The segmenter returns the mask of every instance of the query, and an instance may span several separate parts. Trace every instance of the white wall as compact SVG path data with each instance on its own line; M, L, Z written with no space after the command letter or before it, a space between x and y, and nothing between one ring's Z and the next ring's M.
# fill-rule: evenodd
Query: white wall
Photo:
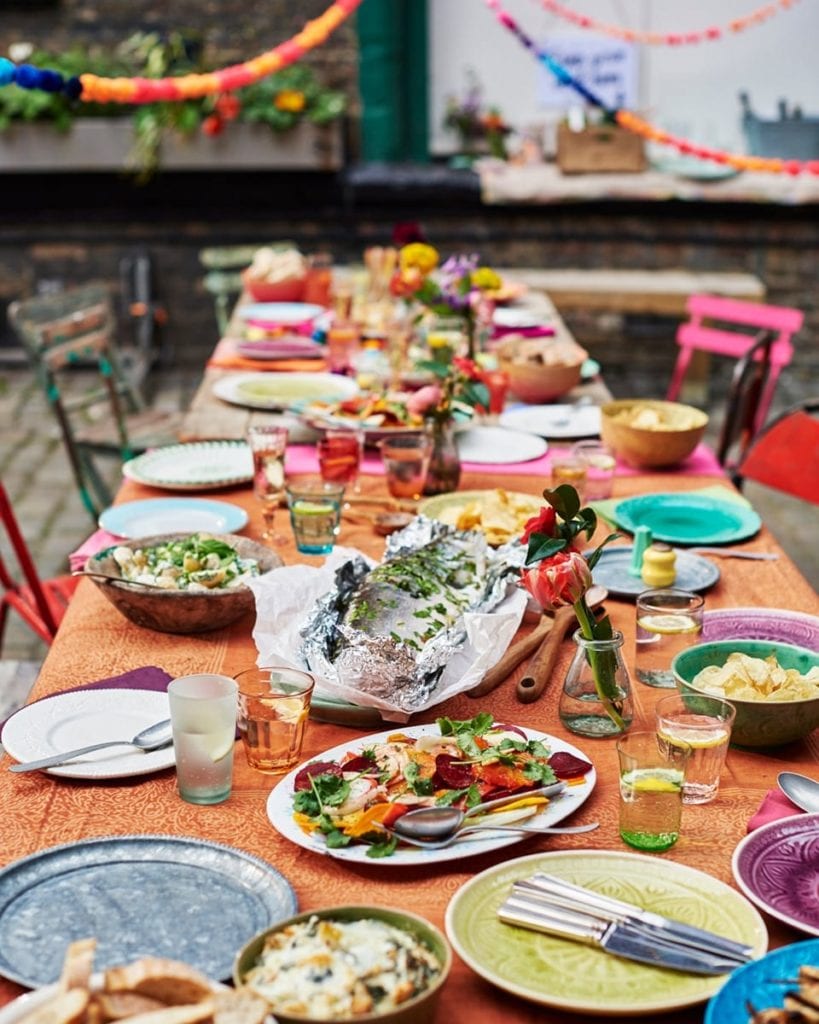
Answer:
M762 24L738 33L728 33L719 41L676 47L638 45L640 112L658 125L703 144L747 152L741 125L740 90L749 92L754 113L763 118L776 118L779 98L801 106L805 116L819 117L819 0L802 0L789 10L783 10ZM473 67L483 87L484 102L499 107L507 120L518 129L537 123L554 123L559 114L538 105L538 79L543 67L497 19L482 0L430 0L430 131L432 152L453 152L455 138L441 129L447 95L462 95L467 81L466 68ZM763 5L763 0L620 0L562 0L571 9L608 23L661 32L694 31L714 25L725 26L731 19L747 15ZM552 35L585 33L547 11L535 0L503 0L504 6L540 46Z

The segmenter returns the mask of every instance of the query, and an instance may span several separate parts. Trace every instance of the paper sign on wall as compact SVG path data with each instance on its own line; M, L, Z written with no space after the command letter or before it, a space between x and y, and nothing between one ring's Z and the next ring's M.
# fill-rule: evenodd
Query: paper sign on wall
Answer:
M638 69L634 45L623 41L596 38L585 35L556 35L546 39L540 47L603 101L607 107L633 109L638 106ZM542 107L563 109L584 104L584 100L571 86L562 84L548 67L542 66L539 91L539 102Z

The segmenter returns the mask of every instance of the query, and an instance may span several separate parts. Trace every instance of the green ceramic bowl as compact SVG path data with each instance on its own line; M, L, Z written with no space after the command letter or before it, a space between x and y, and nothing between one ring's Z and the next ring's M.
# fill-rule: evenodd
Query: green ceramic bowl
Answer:
M770 701L739 699L727 695L725 699L736 708L736 716L730 741L737 745L751 747L773 747L804 738L819 725L819 696L806 699L786 701ZM819 654L791 644L760 640L732 639L701 644L683 650L672 660L672 667L678 686L682 692L704 692L692 686L691 682L702 669L714 665L723 666L731 653L736 652L763 659L774 654L780 666L786 669L793 668L805 675L811 667L819 666Z
M452 953L444 934L420 916L379 906L348 905L304 912L284 920L254 936L239 952L234 962L233 979L237 986L243 984L246 974L256 963L268 936L293 924L317 917L321 920L346 921L365 919L379 920L408 933L434 953L442 966L441 972L426 989L397 1008L381 1013L371 1013L348 1018L321 1018L322 1022L353 1021L357 1024L372 1022L379 1024L432 1024L438 996L451 968ZM279 1024L319 1024L319 1018L281 1013L274 1004L270 1010Z

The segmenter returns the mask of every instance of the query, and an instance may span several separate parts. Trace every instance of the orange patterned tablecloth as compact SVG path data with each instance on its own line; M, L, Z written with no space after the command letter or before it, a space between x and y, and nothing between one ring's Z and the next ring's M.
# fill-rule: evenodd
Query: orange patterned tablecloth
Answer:
M576 819L601 821L600 829L591 834L548 839L531 838L504 852L437 866L433 871L419 869L395 870L383 865L351 866L294 847L269 825L265 812L266 798L276 779L250 771L241 753L237 755L234 789L229 801L210 808L186 804L176 796L173 771L124 782L87 784L35 774L18 776L7 772L8 757L0 765L0 866L55 844L94 836L155 833L190 835L231 844L267 860L291 880L303 909L357 901L404 907L441 925L448 900L468 878L504 858L558 848L597 848L625 850L617 834L617 776L614 743L576 738L564 731L556 714L557 693L571 654L571 643L564 643L551 688L538 703L523 706L516 701L511 681L479 701L461 695L418 719L431 722L440 713L463 719L486 707L500 720L537 728L575 743L591 755L599 774L599 784ZM129 624L86 579L81 583L31 697L38 697L148 664L158 665L174 675L205 671L232 674L255 662L251 617L214 634L183 637L154 633ZM713 804L686 810L683 835L671 852L656 857L658 873L666 858L702 869L731 885L730 857L750 818L784 767L816 773L819 756L819 735L809 740L765 755L731 750L718 798ZM816 594L765 528L741 548L781 553L773 563L720 559L721 580L707 595L707 606L778 606L816 614ZM479 1021L483 1024L572 1021L572 1015L535 1006L484 983L457 959L438 1012L438 1021ZM715 479L664 475L618 479L615 493L629 495L652 490L686 490L715 483ZM359 733L335 724L310 723L305 743L306 759ZM494 486L539 494L544 482L536 478L466 474L462 489ZM365 524L344 522L340 542L380 556L384 544ZM607 604L615 627L625 632L628 661L634 644L634 604L610 599ZM261 517L247 488L219 492L218 496L245 506L252 513L248 533L261 533ZM635 683L636 718L647 723L660 692ZM797 941L803 935L769 920L771 945ZM162 496L162 492L126 482L119 500ZM679 1024L702 1020L701 1007L668 1016ZM0 979L0 1005L21 992L18 986ZM385 494L383 479L365 478L366 493ZM281 550L286 562L296 561L294 549Z

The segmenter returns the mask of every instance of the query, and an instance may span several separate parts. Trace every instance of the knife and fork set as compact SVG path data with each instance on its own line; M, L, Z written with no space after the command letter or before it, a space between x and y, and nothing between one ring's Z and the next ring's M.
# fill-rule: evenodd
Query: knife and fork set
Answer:
M592 945L618 956L649 965L702 975L727 974L753 959L753 948L722 936L666 917L540 872L530 878L513 883L511 892L497 911L499 919L508 924Z

